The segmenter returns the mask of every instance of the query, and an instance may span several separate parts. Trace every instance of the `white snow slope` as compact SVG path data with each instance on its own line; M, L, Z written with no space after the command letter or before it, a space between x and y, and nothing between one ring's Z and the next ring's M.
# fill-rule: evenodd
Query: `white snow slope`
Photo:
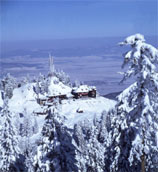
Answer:
M70 98L66 100L63 100L61 104L61 110L60 115L66 116L65 117L65 125L69 128L73 128L74 124L75 124L86 119L92 122L94 117L95 117L99 118L101 115L103 111L107 111L113 107L115 106L116 102L112 100L99 96L95 97L97 98L86 98L76 99ZM14 114L17 116L20 116L20 113L26 113L30 115L30 119L34 120L35 117L38 124L39 132L32 136L33 141L37 140L40 135L42 128L44 123L45 115L38 115L33 112L42 112L46 110L47 106L42 106L38 104L36 100L37 96L33 88L35 85L34 83L30 83L18 88L16 88L13 92L13 96L9 101L9 110ZM52 84L51 82L51 88L48 89L53 90L54 90L58 89L57 93L61 88L63 94L63 92L67 92L67 94L71 94L70 93L71 88L65 87L60 83ZM21 117L19 117L19 124L21 120L22 121ZM66 89L65 91L62 89ZM15 120L17 119L16 117Z
M62 103L62 114L67 118L66 123L67 127L73 128L74 124L78 123L80 121L87 120L91 122L93 121L94 117L95 117L99 118L101 115L103 111L107 111L111 109L111 108L115 106L116 102L112 100L99 96L95 97L97 98L84 98L80 99L64 100ZM82 113L79 113L80 111ZM79 112L77 112L78 110Z

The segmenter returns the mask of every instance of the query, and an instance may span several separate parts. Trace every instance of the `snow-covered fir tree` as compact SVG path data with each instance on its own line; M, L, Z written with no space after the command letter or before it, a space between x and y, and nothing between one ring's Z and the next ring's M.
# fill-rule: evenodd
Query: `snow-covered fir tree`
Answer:
M20 83L20 86L22 86L26 84L31 82L31 80L29 75L28 73L26 77L23 77L23 78Z
M20 128L21 132L21 136L26 138L29 137L33 135L33 122L32 115L29 114L25 108L24 107L23 118L23 123L21 125L21 130Z
M94 117L93 124L86 120L75 125L74 128L74 133L73 137L75 141L74 146L75 144L76 150L76 158L77 162L76 164L78 168L79 171L84 171L99 172L103 172L106 170L105 161L106 158L109 158L109 156L105 154L106 150L106 148L109 143L108 133L110 129L110 122L111 124L109 117L110 113L104 112L103 112L100 120Z
M12 115L8 108L8 98L5 98L4 103L3 109L2 110L0 114L1 119L2 123L2 125L0 131L0 171L3 172L12 172L17 171L19 170L17 164L19 156L20 151L19 150L18 144L17 133L14 125L13 124L13 120Z
M36 134L37 134L39 130L39 126L36 118L34 116L33 125L33 133Z
M47 78L41 74L40 74L38 82L39 82L40 92L42 94L44 94L48 92L49 80L49 78Z
M5 96L8 96L6 97L11 98L12 97L14 88L18 87L17 86L17 83L15 78L8 73L1 81L0 84L0 89L4 91L5 92Z
M35 168L34 170L34 166L33 161L34 163L33 156L34 156L33 153L34 146L32 145L29 137L27 137L25 144L26 148L25 146L25 150L23 154L25 158L24 164L25 164L26 171L29 172L34 172Z
M99 142L97 138L98 136L98 130L96 127L96 126L90 124L88 125L87 121L82 127L79 135L79 130L77 131L78 133L76 137L79 139L77 140L82 140L78 146L77 155L76 154L77 163L79 171L90 171L94 172L98 171L103 172L104 170L104 155L105 151L104 150L105 148L102 143ZM78 126L78 130L79 128L81 126Z
M39 74L39 76L35 83L36 83L34 87L33 86L34 91L37 95L38 98L39 94L41 94L45 95L43 94L48 93L48 86L49 88L51 78L48 78L41 74Z
M71 83L69 75L64 72L65 71L59 70L57 72L57 69L54 73L54 74L59 80L61 82L66 85L71 86Z
M37 96L37 99L39 99L40 89L40 83L37 79L35 82L36 83L34 87L33 88L33 89Z
M42 137L40 145L39 145L37 150L37 154L35 158L35 170L41 172L53 171L55 170L55 166L52 162L52 165L51 162L53 158L53 156L51 157L50 155L54 153L54 142L56 142L55 137L55 125L53 119L54 121L54 113L55 112L51 113L51 109L50 111L49 109L47 117L45 119L45 123L42 130Z
M30 137L33 136L34 132L34 121L32 116L34 115L28 113L26 109L24 109L23 116L23 122L19 125L21 126L20 131L21 138L20 143L21 150L25 159L25 162L24 163L26 167L25 166L26 170L26 171L30 172L34 170L33 163L33 149L34 145L32 145Z
M53 108L49 109L48 114L45 119L45 123L42 130L42 138L37 150L37 154L35 157L35 171L40 172L48 172L52 171L56 172L65 171L76 171L75 165L73 157L75 156L74 150L75 150L71 143L72 137L68 134L67 129L63 124L63 119L60 117L59 112L59 104L56 102L57 103Z
M82 84L77 80L75 80L74 84L73 82L73 87L78 87Z
M113 139L110 146L111 152L111 163L109 171L133 172L140 171L144 172L146 171L150 171L154 172L158 171L158 71L157 67L158 59L158 50L145 42L144 36L139 34L135 34L126 38L124 42L121 43L121 45L129 45L132 49L124 55L124 60L123 67L127 65L129 68L124 74L123 81L134 75L137 77L136 82L127 89L121 93L121 94L118 98L118 102L116 107L115 116L112 124L113 130L110 132Z

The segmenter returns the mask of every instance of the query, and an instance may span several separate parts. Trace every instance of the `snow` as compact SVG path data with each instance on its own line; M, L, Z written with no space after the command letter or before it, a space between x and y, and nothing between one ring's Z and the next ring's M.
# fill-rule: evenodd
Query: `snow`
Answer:
M72 89L69 87L65 85L61 82L59 82L58 78L54 77L52 77L50 83L49 87L48 88L49 97L50 96L65 95L70 94Z
M32 143L35 142L40 139L42 128L44 124L45 121L45 117L47 116L43 115L38 115L40 116L36 116L37 122L39 127L39 131L31 137Z
M129 36L123 41L125 42L121 42L120 45L129 44L131 45L139 42L145 42L144 36L138 33L137 34Z
M39 112L44 112L46 107L43 107L38 104L36 100L37 94L36 96L36 92L35 94L33 87L36 85L33 83L28 83L19 88L16 88L13 92L13 96L9 101L8 106L9 104L9 110L17 115L20 113L24 114L27 113L32 121L36 118L39 128L38 133L34 134L31 138L31 142L33 143L40 139L40 135L44 122L45 117L44 115L40 115L38 116L34 113ZM23 119L21 117L18 121L19 123L23 123ZM14 123L16 123L16 119L18 118L14 118Z
M10 99L9 104L9 108L11 112L20 113L22 113L24 110L25 108L27 111L27 113L33 113L34 110L35 112L35 110L40 108L40 105L38 105L36 99L36 95L34 91L33 90L33 86L36 84L32 83L27 84L22 86L23 87L17 88L13 91L13 97Z
M39 93L38 98L42 100L44 99L45 101L46 97L46 94L44 94L44 95Z
M87 92L88 92L94 89L95 91L96 89L96 87L92 86L85 85L81 85L78 87L73 88L73 92L77 93L84 92L82 93Z
M73 128L75 124L81 121L83 121L87 119L91 123L95 117L99 118L102 114L103 111L107 111L115 106L116 102L112 100L99 96L95 98L90 98L90 97L78 99L73 99L71 94L72 88L69 87L58 81L57 77L52 77L50 83L48 90L49 88L49 94L43 94L45 95L39 94L40 99L41 98L47 98L47 96L53 95L66 94L69 98L65 100L62 100L61 106L60 111L61 109L60 115L63 115L65 120L65 125L69 128ZM37 95L34 91L35 83L28 83L19 88L14 89L12 98L8 101L9 109L10 111L18 116L18 124L23 123L23 119L19 117L19 113L25 114L29 115L30 119L33 121L36 119L38 126L38 132L33 134L30 139L32 139L30 141L32 144L36 142L40 139L42 127L43 127L46 115L38 115L35 113L40 112L44 112L49 107L47 106L42 106L37 103ZM17 118L14 118L14 123L17 123Z
M137 85L136 81L135 83L131 85L127 88L119 95L117 97L118 101L125 100L127 98L127 94L132 90L134 90Z
M134 107L129 107L128 97L132 91L134 91L137 86L137 82L136 82L127 88L119 95L117 97L118 102L122 102L122 105L120 105L120 109L121 107L123 111L124 110L128 112L130 112L133 108ZM136 97L133 97L133 101L134 101Z
M95 117L99 118L101 115L103 111L107 111L114 107L116 103L114 100L110 100L106 98L99 96L95 98L90 98L76 99L68 100L63 101L62 108L62 112L61 112L66 118L65 124L70 128L73 128L74 124L75 124L86 119L92 122L94 118ZM77 113L78 109L82 110L84 112L82 113Z

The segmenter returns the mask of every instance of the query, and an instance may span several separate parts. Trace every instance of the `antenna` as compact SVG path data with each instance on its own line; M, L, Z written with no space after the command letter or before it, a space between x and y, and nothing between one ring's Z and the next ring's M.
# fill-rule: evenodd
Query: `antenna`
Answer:
M49 68L50 72L49 70L49 75L52 76L54 75L54 70L55 72L53 61L53 55L52 57L51 53L49 53Z

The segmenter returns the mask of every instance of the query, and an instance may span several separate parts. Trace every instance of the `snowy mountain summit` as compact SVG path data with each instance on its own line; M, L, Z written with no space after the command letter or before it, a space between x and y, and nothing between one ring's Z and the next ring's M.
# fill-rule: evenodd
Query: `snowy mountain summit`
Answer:
M47 114L46 112L50 107L54 106L54 102L57 98L60 102L60 114L64 116L66 120L65 121L65 125L70 124L67 126L72 127L79 121L81 121L85 119L92 120L93 120L94 116L101 116L102 111L107 111L111 108L116 104L115 101L107 99L98 95L97 95L93 98L94 97L89 97L88 93L93 89L97 89L94 87L90 87L86 85L83 85L76 87L73 88L69 86L64 84L55 76L52 76L54 77L43 79L45 80L40 81L37 83L28 83L18 88L15 88L13 92L13 96L9 99L8 106L9 104L9 110L17 115L22 114L26 111L27 111L27 113L32 115L37 120L42 118L44 119ZM80 97L76 97L76 96L75 92L80 93ZM82 113L77 112L80 109L82 109ZM48 91L46 92L42 91L44 90ZM42 128L42 126L39 127ZM46 87L48 88L43 88Z

